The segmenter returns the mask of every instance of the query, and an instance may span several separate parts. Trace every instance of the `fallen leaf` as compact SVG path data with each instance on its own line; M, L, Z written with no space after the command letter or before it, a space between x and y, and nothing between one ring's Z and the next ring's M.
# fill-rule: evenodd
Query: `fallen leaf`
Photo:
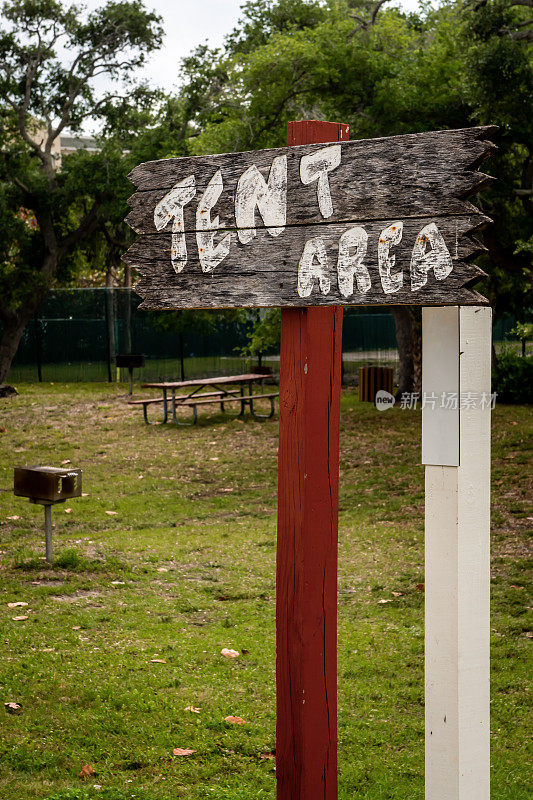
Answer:
M17 616L12 618L13 621L24 621L28 619L28 616L26 615L20 615L22 616Z
M125 581L122 581L116 580L111 582L111 585L125 585Z
M66 508L64 509L65 513L69 514L72 513L73 509L71 508Z
M92 766L88 765L84 765L81 769L79 775L80 778L84 779L92 777L96 775L96 774Z
M8 607L10 608L23 607L27 607L29 604L27 602L21 601L15 601L17 602L12 602L8 603Z
M403 596L403 594L402 592L398 592L392 591L391 594L395 597L399 597Z
M214 461L218 461L220 459L217 457L212 457L208 460Z
M66 465L71 463L71 461L70 459L66 459L62 461L61 460L61 465Z
M517 585L510 585L510 588L516 589L520 589L524 587Z
M385 604L393 602L392 600L388 599L380 599L378 602L378 604Z
M4 706L7 713L15 715L20 715L22 712L22 707L19 703L13 702L5 702Z
M425 588L425 587L424 583L417 583L416 586L417 591L424 592Z
M76 625L71 628L74 630L80 630L82 626Z
M151 658L151 663L160 663L165 664L167 663L166 660L161 659L157 658L153 658L152 660Z
M110 510L106 510L105 513L105 514L110 515L117 515L118 513L118 512Z
M178 756L188 756L195 753L196 751L192 749L188 748L176 748L174 749L173 750L173 755Z
M184 709L185 711L197 714L199 714L201 710L200 708L196 708L192 706L189 706Z
M239 652L235 650L226 648L221 649L221 653L224 657L229 658L236 658L239 656Z
M158 570L156 571L161 572L168 572L168 569L163 567L161 567L156 569Z
M89 496L89 494L85 492L82 492L82 495L80 496L85 497Z
M232 724L246 724L246 721L240 717L236 716L231 716L231 715L226 717L224 721L227 723Z
M20 519L20 516L18 515L10 515L12 516L7 516L7 519L10 520L16 520Z

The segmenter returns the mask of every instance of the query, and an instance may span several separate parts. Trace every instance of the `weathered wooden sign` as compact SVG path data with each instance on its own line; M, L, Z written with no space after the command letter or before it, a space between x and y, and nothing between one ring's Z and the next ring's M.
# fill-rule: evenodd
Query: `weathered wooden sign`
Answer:
M148 308L173 308L405 304L478 304L485 300L466 286L484 273L468 261L484 248L470 235L491 221L464 198L483 189L491 179L475 169L494 147L487 139L494 127L475 128L199 157L166 159L138 165L129 176L138 191L129 200L132 210L126 220L140 236L123 258L144 276L136 288Z

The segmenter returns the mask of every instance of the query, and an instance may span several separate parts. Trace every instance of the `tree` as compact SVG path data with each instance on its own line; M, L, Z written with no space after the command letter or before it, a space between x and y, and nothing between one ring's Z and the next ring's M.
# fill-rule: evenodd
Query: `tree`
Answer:
M103 142L99 154L80 153L66 158L59 170L56 163L58 139L66 129L79 130L88 123L109 124L124 94L133 106L147 98L147 90L130 85L131 74L161 42L162 30L158 16L145 10L140 0L110 2L87 16L79 6L64 7L54 0L8 0L3 7L3 30L0 34L0 314L3 330L0 342L0 382L4 380L24 329L58 275L72 271L80 254L80 245L100 230L115 201L117 185L125 192L123 148L115 141ZM114 88L97 93L95 80L104 76L111 81ZM64 53L70 57L65 65Z
M257 356L258 361L258 367L261 368L263 355L269 351L275 351L279 348L281 335L281 308L269 308L262 313L256 310L253 328L248 332L248 342L243 351L243 355Z
M490 298L497 315L509 311L520 315L531 302L531 266L533 227L531 211L533 170L531 152L533 118L529 110L533 86L529 25L531 0L473 0L471 7L462 0L445 2L436 9L426 5L419 14L406 14L379 1L372 3L361 0L330 0L327 4L294 0L263 0L244 4L241 25L228 37L226 50L217 57L219 61L197 59L195 80L215 69L220 82L202 119L201 131L191 146L196 153L223 152L283 145L288 119L322 118L342 120L350 125L350 138L362 138L493 123L501 125L500 150L487 169L499 179L478 201L496 223L481 234L488 251L482 263L489 276L479 288ZM401 358L400 390L420 389L420 318L416 309L393 309Z

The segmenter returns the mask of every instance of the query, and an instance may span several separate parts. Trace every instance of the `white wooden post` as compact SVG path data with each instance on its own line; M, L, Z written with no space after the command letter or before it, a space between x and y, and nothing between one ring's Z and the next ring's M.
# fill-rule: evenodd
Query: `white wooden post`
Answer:
M423 461L426 465L425 626L425 800L490 800L489 773L489 600L490 578L489 551L490 517L490 413L491 309L484 307L455 307L423 308L423 424L422 441ZM442 395L453 406L452 392L459 392L458 408L441 408ZM433 392L438 399L432 408Z

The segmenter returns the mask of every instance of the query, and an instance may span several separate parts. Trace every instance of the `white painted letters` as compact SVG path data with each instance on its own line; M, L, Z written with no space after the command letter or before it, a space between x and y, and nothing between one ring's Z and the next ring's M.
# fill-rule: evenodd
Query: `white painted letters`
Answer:
M240 242L244 244L248 243L256 236L255 221L255 208L259 210L268 231L274 237L278 236L284 231L286 222L287 168L287 158L284 154L273 159L267 183L255 164L251 165L240 177L237 186L235 200L235 217Z
M287 155L273 158L267 181L254 163L238 179L235 195L235 224L232 220L224 230L218 215L210 215L225 189L221 168L214 172L198 202L194 228L200 265L203 273L210 273L230 255L232 237L236 231L242 245L250 243L257 234L255 214L257 209L269 234L278 238L286 229L287 199ZM370 292L372 288L371 270L376 267L364 263L368 253L369 236L365 227L358 225L343 230L338 240L337 265L338 289L340 297L345 299ZM173 186L154 208L153 218L156 231L163 231L172 220L171 263L176 273L182 273L188 258L184 224L184 206L197 195L196 176L190 175ZM410 257L410 292L415 293L427 284L429 274L432 270L437 281L443 281L452 271L455 264L442 234L434 221L422 227L415 241ZM325 296L331 291L328 258L332 260L334 243L329 236L315 236L306 242L298 265L297 292L300 297L310 297L315 287ZM333 145L302 157L299 165L302 182L306 185L316 181L318 204L323 218L333 213L328 173L340 163L341 145ZM393 272L397 259L393 249L402 243L404 222L395 220L381 231L377 245L377 267L383 292L390 295L400 291L404 284L403 269ZM234 223L238 231L230 230ZM217 232L221 233L216 245Z
M371 282L368 270L362 263L367 251L368 233L361 227L354 227L344 232L340 237L337 267L339 290L343 297L350 297L354 291L354 275L356 278L358 292L365 293L371 288ZM351 253L354 247L356 252Z
M328 173L340 165L341 161L341 145L333 145L322 149L311 154L303 156L300 163L300 177L303 184L307 185L317 180L317 193L319 208L321 213L324 218L330 217L333 213L333 208L329 182Z
M220 219L218 215L211 220L210 211L218 200L223 190L223 182L220 168L210 180L204 193L200 199L196 214L196 225L197 229L196 236L200 263L203 272L210 272L229 254L231 242L231 232L226 235L216 247L214 244L215 231L219 228Z
M173 188L168 192L156 206L154 210L154 225L158 231L164 229L172 218L171 262L174 269L177 273L182 272L187 260L187 253L184 229L183 207L192 200L196 193L195 176L191 175L175 184Z
M322 238L317 237L307 241L305 245L303 253L299 263L298 274L298 282L297 289L300 297L307 297L311 294L315 280L318 280L320 291L325 295L329 293L330 289L330 280L328 274L328 262L326 246Z
M382 286L385 293L389 294L397 292L403 286L403 273L399 272L393 275L391 274L391 270L394 266L396 259L395 255L389 252L391 247L400 243L403 231L403 223L399 221L393 223L382 231L379 238L378 249L378 265Z
M424 227L420 232L417 238L413 249L410 268L411 276L411 288L413 292L424 286L427 282L427 275L433 269L436 280L443 280L450 274L453 268L452 258L441 234L436 224L432 222ZM432 250L427 252L428 241Z

